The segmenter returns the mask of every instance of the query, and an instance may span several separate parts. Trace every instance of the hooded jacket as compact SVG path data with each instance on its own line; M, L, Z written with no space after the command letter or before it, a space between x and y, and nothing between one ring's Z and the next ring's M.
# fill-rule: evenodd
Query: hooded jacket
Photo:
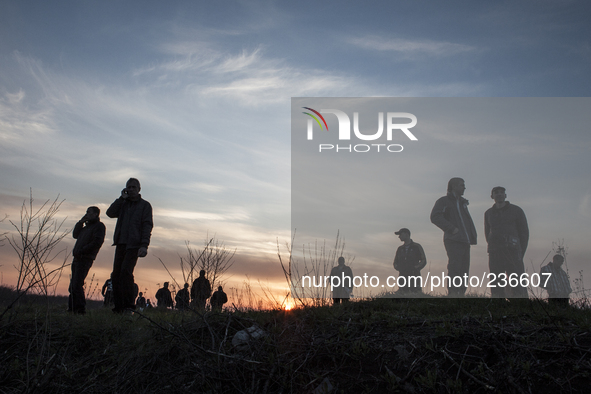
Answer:
M475 227L467 207L469 201L461 197L457 198L453 193L449 192L447 195L437 200L433 208L430 216L431 222L444 231L444 240L466 243L473 245L477 245L477 235ZM460 229L455 235L453 233L454 228Z

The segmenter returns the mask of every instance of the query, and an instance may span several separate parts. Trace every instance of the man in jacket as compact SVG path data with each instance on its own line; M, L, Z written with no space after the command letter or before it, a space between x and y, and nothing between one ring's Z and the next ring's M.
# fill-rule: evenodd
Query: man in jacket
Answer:
M491 285L491 297L496 298L515 297L528 298L527 288L520 285L521 275L525 272L523 258L528 245L529 235L528 225L525 214L521 208L506 201L505 187L497 186L491 190L491 197L496 203L485 212L485 236L488 244L489 262L489 272L495 275L496 279ZM511 275L517 279L517 286L513 287L509 285Z
M410 237L410 229L403 228L395 233L404 244L397 249L393 264L394 267L399 273L398 281L400 294L418 293L422 293L422 283L420 271L426 264L426 257L423 249L421 245L413 241ZM402 287L399 279L404 278L404 282Z
M559 254L554 254L552 262L542 267L540 271L541 285L548 293L550 303L561 306L568 306L570 294L572 291L568 275L561 267L564 262L564 257Z
M228 300L226 293L223 291L223 287L222 286L218 286L218 290L211 295L210 303L213 311L221 311L224 303L226 303Z
M139 296L136 301L136 308L139 308L141 312L142 311L146 308L146 299L143 294L143 292L139 292Z
M194 280L191 290L191 297L196 308L201 311L205 310L206 301L211 295L212 290L210 282L205 276L205 270L200 270L200 276Z
M157 300L157 304L158 308L165 309L174 307L173 306L173 302L171 293L169 289L169 282L164 282L163 287L164 288L160 288L156 293L155 296Z
M73 238L77 239L73 251L73 261L71 267L72 272L69 290L68 312L84 314L86 303L84 291L84 282L93 263L104 241L106 230L105 225L99 220L100 211L98 207L92 206L87 209L85 215L76 224L73 231Z
M338 265L332 269L330 274L333 300L333 304L336 304L348 302L352 291L353 286L352 282L353 280L353 276L351 268L345 265L345 260L342 256L338 258ZM338 278L338 281L335 279Z
M127 309L135 309L134 296L134 278L133 273L138 257L145 257L150 242L151 232L153 227L152 210L150 203L140 197L140 182L134 178L130 178L121 192L121 196L111 204L107 211L107 216L117 219L114 235L115 255L112 276L113 292L115 308L112 310L116 313L122 313Z
M477 244L477 236L474 224L468 210L468 201L462 197L466 188L463 178L451 178L448 183L447 195L437 200L433 208L430 216L431 222L444 231L444 244L448 257L448 275L452 279L447 282L448 288L448 295L453 296L464 296L466 289L466 284L470 266L470 246ZM462 277L462 282L460 286L455 286L453 279L456 277Z
M181 310L188 310L190 306L190 301L189 284L185 282L184 287L184 288L178 291L175 297L176 305L176 309Z

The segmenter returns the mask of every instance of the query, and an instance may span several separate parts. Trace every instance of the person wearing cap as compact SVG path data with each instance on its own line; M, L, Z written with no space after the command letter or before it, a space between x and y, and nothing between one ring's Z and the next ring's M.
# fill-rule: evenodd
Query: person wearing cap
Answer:
M466 283L462 279L462 284L454 287L453 278L458 276L463 278L468 275L470 266L470 245L477 245L477 235L476 230L468 209L468 200L462 197L466 188L463 178L451 178L448 183L447 191L447 195L442 197L437 200L433 208L430 216L431 222L444 231L444 244L448 257L448 276L452 278L448 283L448 295L453 297L462 296L466 293Z
M398 281L400 294L421 293L422 291L420 276L420 270L426 266L426 257L423 249L421 245L413 241L410 237L410 230L406 228L402 228L395 233L403 243L397 250L393 263L394 268L399 272L399 276ZM405 278L404 282L405 286L400 286L400 278Z
M520 285L521 275L525 272L523 258L528 245L529 231L526 217L522 209L506 200L506 189L501 186L495 186L491 192L491 197L495 202L493 206L484 213L485 236L488 244L489 262L489 272L495 275L495 281L491 282L491 297L496 298L515 297L528 298L527 288ZM509 280L512 273L517 279L517 286L512 287Z
M542 287L548 292L549 302L558 305L565 306L569 306L569 296L572 291L568 275L561 267L564 261L564 257L557 253L553 258L552 262L541 268L540 272L541 280L540 282ZM550 274L549 277L543 274Z

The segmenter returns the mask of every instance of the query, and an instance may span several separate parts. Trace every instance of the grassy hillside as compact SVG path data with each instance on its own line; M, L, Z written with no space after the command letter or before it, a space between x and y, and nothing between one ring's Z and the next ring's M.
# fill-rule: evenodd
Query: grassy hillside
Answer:
M559 310L539 300L510 302L478 298L454 299L426 297L422 299L385 299L350 303L346 305L285 311L217 313L184 312L151 310L130 316L118 316L103 308L92 309L84 316L65 314L65 304L25 301L7 313L0 322L0 391L9 393L24 392L87 392L91 393L164 392L244 393L397 392L587 392L591 373L591 311L572 308ZM240 351L231 344L234 333L254 325L265 331L266 335Z

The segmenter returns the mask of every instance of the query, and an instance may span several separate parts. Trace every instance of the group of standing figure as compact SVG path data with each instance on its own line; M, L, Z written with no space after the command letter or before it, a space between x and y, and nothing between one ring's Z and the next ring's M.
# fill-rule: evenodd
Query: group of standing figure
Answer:
M489 271L493 278L491 282L491 297L496 298L514 297L519 298L528 298L528 290L520 280L517 286L510 286L507 279L514 273L519 279L525 272L523 258L529 242L529 230L526 217L522 209L506 200L506 188L497 185L491 192L491 197L494 201L493 206L486 211L484 217L485 238L488 244L489 264ZM470 247L477 244L477 233L468 209L468 201L463 196L466 189L465 182L462 178L453 178L448 181L447 195L438 199L431 212L430 221L444 232L444 245L448 258L447 275L452 278L456 277L465 278L469 274L470 262ZM396 252L393 264L400 277L406 278L406 286L399 288L400 294L422 293L421 282L410 279L419 277L421 269L425 267L427 262L424 250L420 244L414 242L410 237L411 231L407 228L403 228L395 233L403 243ZM551 273L549 280L541 280L541 286L547 290L551 302L568 304L571 291L569 277L561 267L565 257L557 253L551 263L541 268L541 273ZM452 281L447 281L448 296L462 297L466 291L466 280L462 280L458 286ZM342 286L333 292L334 302L338 303L349 295L353 289ZM331 276L340 276L348 268L347 276L352 276L351 269L344 264L344 259L340 257L338 266L332 269Z
M176 293L175 298L175 304L173 304L172 295L169 289L169 283L165 281L162 288L156 292L157 306L161 308L171 308L175 307L179 310L187 310L193 308L201 311L205 310L207 300L210 299L211 310L221 311L223 304L228 301L227 295L223 290L223 286L218 286L218 290L212 294L212 290L210 282L205 276L205 270L201 270L198 278L196 278L189 292L189 284L185 283L183 288Z
M138 259L147 256L153 225L152 208L149 202L142 199L140 182L135 178L130 178L119 196L106 211L108 217L117 219L113 240L115 251L113 267L110 279L103 285L102 293L105 298L105 305L114 305L113 312L122 313L138 308L142 309L151 305L140 292L138 298L138 287L134 282L134 269ZM84 292L84 282L93 263L104 241L107 227L100 221L100 208L91 205L86 213L75 225L72 236L77 240L73 250L72 274L69 289L68 311L83 315L86 311L86 302ZM201 270L200 275L194 282L189 296L188 283L175 296L177 309L186 310L191 305L200 310L204 310L207 300L211 297L210 303L213 310L220 310L228 300L221 286L213 294L209 280L205 276L205 271ZM159 307L173 307L172 297L166 281L156 294Z

